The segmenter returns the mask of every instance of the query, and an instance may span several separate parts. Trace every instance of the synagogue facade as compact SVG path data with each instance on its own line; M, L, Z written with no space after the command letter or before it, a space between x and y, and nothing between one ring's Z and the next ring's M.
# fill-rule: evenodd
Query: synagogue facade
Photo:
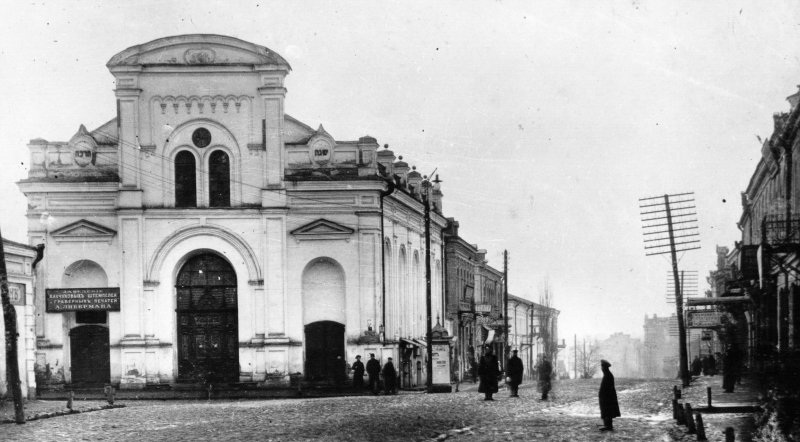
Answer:
M28 199L28 243L45 245L43 260L37 266L35 333L37 377L45 384L119 384L121 388L139 388L153 384L220 382L287 383L294 377L308 381L330 382L340 377L342 359L351 365L356 354L374 353L383 362L391 356L411 367L425 367L426 295L424 202L430 201L432 317L442 318L442 230L446 224L439 185L429 181L369 135L351 141L336 139L319 124L316 129L284 113L285 79L292 69L284 58L265 47L220 35L182 35L155 40L123 50L106 63L117 85L108 109L117 116L92 131L82 125L66 143L35 139L29 143L30 171L18 186ZM420 373L409 370L406 386L418 385Z

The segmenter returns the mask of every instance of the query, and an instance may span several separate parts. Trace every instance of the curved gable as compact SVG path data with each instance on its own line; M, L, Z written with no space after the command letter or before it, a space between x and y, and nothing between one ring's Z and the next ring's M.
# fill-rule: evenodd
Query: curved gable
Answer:
M267 48L232 37L209 34L190 34L162 38L128 48L113 56L106 64L109 69L120 66L155 65L271 65L291 70L287 61L278 54Z

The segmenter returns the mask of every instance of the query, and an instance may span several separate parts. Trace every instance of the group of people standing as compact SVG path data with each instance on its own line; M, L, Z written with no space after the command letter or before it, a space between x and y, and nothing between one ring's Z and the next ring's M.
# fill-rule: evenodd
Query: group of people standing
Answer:
M701 373L706 376L714 376L721 370L723 374L723 390L728 393L733 392L736 384L740 382L743 362L743 355L736 344L733 344L726 350L724 356L718 353L716 358L710 354L705 356L701 359L699 355L695 357L690 367L693 376L699 376ZM716 366L721 363L721 367Z
M501 371L496 357L491 346L486 346L485 351L478 364L479 392L484 393L484 400L489 401L493 400L493 394L498 392ZM506 382L509 387L511 397L519 397L519 387L522 383L524 368L523 362L518 356L518 350L513 350L512 355L508 360L506 366ZM541 394L541 400L547 400L551 387L551 382L553 374L553 366L545 355L536 366L539 390Z
M599 431L613 431L613 419L621 416L614 381L614 377L609 368L611 364L605 360L601 360L601 368L603 375L599 392L599 402L603 424ZM498 359L495 355L491 346L486 346L478 366L479 386L479 392L484 393L484 401L493 401L493 394L499 392L499 382L501 371L498 364ZM517 356L518 350L513 350L512 355L508 360L506 366L506 382L509 387L511 397L519 398L519 387L522 383L524 367L522 360ZM553 366L545 355L535 367L537 374L539 391L541 395L541 400L547 400L552 387Z
M364 386L364 377L365 371L368 376L368 389L374 394L378 394L380 390L380 377L383 376L383 389L386 394L397 394L396 386L397 372L392 359L390 356L382 368L379 361L375 357L374 353L370 353L370 358L367 362L366 367L361 361L361 356L357 354L356 359L351 368L353 372L353 387L361 390Z

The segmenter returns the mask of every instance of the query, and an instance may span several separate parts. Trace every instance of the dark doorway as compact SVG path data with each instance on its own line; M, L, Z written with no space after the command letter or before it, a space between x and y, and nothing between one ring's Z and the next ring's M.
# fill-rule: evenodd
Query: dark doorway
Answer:
M177 280L177 315L179 347L178 352L178 381L183 382L239 382L237 299L236 273L229 263L219 256L211 254L203 254L190 259L180 270Z
M344 336L345 328L343 324L330 321L321 321L305 325L306 357L306 378L310 381L326 381L334 383L341 382L345 376L344 345ZM336 359L339 355L343 359Z
M70 347L72 384L91 385L102 385L110 382L109 332L107 327L93 325L74 327L70 332Z

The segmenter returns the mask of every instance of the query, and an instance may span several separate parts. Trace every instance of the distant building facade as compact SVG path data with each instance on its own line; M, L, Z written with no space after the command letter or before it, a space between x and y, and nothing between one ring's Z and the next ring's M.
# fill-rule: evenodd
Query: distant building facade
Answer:
M519 352L518 356L522 359L525 366L525 375L532 380L536 376L535 368L537 363L544 357L548 357L554 369L559 368L559 350L563 347L558 344L558 322L559 310L517 296L509 295L508 304L509 338L508 342L510 350L517 349Z
M679 368L678 331L677 318L674 314L669 317L659 317L654 314L652 318L645 315L644 322L643 358L642 363L643 376L649 378L676 378Z
M629 335L618 332L613 334L599 343L599 350L602 358L612 362L614 369L614 373L616 377L635 378L640 378L644 377L643 363L644 355L644 349L642 341Z

